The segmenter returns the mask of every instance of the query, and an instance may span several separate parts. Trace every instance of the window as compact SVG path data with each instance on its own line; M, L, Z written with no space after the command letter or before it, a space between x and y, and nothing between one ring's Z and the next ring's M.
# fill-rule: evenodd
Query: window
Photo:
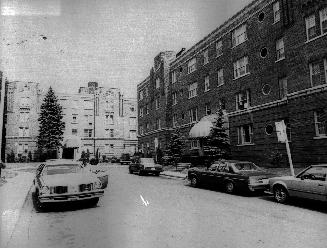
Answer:
M279 91L280 99L282 99L286 98L288 90L287 92L287 79L286 77L284 78L279 79Z
M155 87L156 85L156 89L160 88L160 78L157 78L156 80Z
M225 110L226 108L226 103L225 99L219 99L218 105L218 109L220 109Z
M320 18L321 30L321 34L323 34L327 33L327 8L326 8L320 11Z
M311 180L315 180L324 182L326 181L327 169L327 168L323 167L312 167L304 172L297 177L300 177L302 179Z
M315 62L317 63L313 63L309 64L310 71L311 85L312 87L320 85L324 83L325 83L325 76L321 69L321 63L319 62Z
M142 117L143 117L143 107L140 107L139 112L139 116Z
M280 6L278 1L274 3L273 6L274 19L274 23L276 23L280 21Z
M191 73L196 70L196 58L191 59L188 63L188 73Z
M110 129L110 137L114 137L114 129Z
M220 86L224 84L224 82L223 69L219 69L221 70L218 70L218 86Z
M327 136L327 110L321 109L319 110L314 112L314 118L315 124L316 136Z
M203 56L204 62L202 63L207 64L209 62L209 58L208 49L207 49L203 52Z
M155 100L155 105L156 109L159 109L160 107L160 99L158 98L156 99Z
M205 106L205 113L206 115L210 115L211 114L211 110L210 103L206 103Z
M192 83L194 84L189 85L188 93L188 97L189 99L197 96L197 83Z
M312 15L306 18L306 26L307 40L310 40L316 36L316 26L315 15Z
M20 100L20 108L29 108L30 106L30 98L28 97L21 97Z
M155 129L157 130L161 128L161 126L160 119L156 119Z
M29 116L29 112L20 112L20 122L28 122Z
M77 135L77 129L72 129L72 135Z
M199 140L192 140L191 143L191 149L199 149L200 145L199 144Z
M177 92L175 92L172 94L172 97L173 103L171 104L176 105L177 103Z
M22 154L23 152L23 144L19 144L17 150L17 154Z
M205 92L210 90L210 86L209 75L207 76L205 76L204 81L204 90Z
M110 144L110 148L113 149L114 148L114 144Z
M19 137L29 137L29 128L27 127L19 127Z
M144 92L144 97L145 97L149 96L149 92L148 87L145 87Z
M216 55L217 57L223 54L223 47L222 40L220 40L216 42Z
M24 153L28 153L28 144L24 144L23 147L23 149Z
M244 24L243 24L232 32L232 46L234 47L246 41L247 39L246 29L246 25Z
M72 121L73 123L77 123L77 115L73 114L72 117Z
M129 120L129 125L131 126L135 126L136 124L136 118L134 117L130 117Z
M284 43L283 38L282 38L278 40L277 39L276 46L276 51L277 57L277 61L281 60L285 58Z
M89 110L87 109L92 110L93 110L94 105L93 101L84 100L84 109Z
M197 115L198 110L197 108L193 108L189 110L189 123L196 122L198 119Z
M149 114L149 106L150 105L146 104L145 109L146 114Z
M142 125L140 126L139 127L139 131L142 136L144 132L144 129Z
M172 122L173 127L176 127L177 125L177 114L174 114L173 117L173 124Z
M136 135L136 131L134 130L130 130L129 133L129 138L132 139L136 139L137 138Z
M242 110L246 109L250 107L250 91L248 90L241 92L236 95L236 110Z
M139 99L142 100L143 100L144 95L143 97L143 91L140 91L139 94Z
M92 131L94 130L90 129L84 129L84 137L92 137Z
M238 144L252 144L253 142L253 128L252 124L249 124L245 125L238 127Z
M176 83L177 82L177 78L176 71L173 71L172 74L172 83Z
M239 61L234 62L234 79L236 79L245 75L249 73L248 58L249 57L244 57L238 60Z

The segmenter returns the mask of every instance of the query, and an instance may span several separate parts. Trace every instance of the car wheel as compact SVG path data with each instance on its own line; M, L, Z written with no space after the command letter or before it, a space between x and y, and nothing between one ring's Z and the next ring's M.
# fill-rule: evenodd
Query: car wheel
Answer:
M159 176L160 175L160 171L159 173L155 173L155 176Z
M198 187L199 186L199 182L197 178L198 177L193 176L190 181L192 187Z
M133 172L130 168L129 170L129 174L133 174Z
M40 202L39 197L39 192L37 188L34 195L35 199L35 203L37 211L39 211L43 209L44 208L44 204Z
M97 206L97 205L99 201L99 197L91 199L90 198L89 202L91 206Z
M230 194L234 192L235 191L235 187L233 182L229 181L227 183L226 181L225 187L225 191Z
M278 186L274 187L274 196L275 200L279 203L285 203L288 199L289 196L287 190L282 186Z
M139 176L143 176L144 174L140 169L138 173Z

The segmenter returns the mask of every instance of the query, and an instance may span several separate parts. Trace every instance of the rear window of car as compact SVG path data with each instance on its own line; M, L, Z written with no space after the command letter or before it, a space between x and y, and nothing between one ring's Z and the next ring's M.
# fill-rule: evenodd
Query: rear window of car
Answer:
M154 164L154 159L152 158L140 158L140 162L143 163L150 164Z
M49 165L44 168L43 173L45 175L52 175L61 174L76 173L80 171L81 169L80 165L76 164L67 164L62 165Z
M235 163L234 165L237 170L242 171L246 171L244 170L249 171L258 170L258 167L252 163Z

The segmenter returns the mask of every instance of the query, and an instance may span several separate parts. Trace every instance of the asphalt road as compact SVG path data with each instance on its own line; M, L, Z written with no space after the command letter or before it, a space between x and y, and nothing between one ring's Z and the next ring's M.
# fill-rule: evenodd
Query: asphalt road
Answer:
M54 206L43 212L37 212L34 207L31 195L27 198L20 219L9 244L9 248L17 247L34 248L42 247L57 248L67 247L82 248L106 248L138 248L185 247L192 248L203 247L208 248L215 247L246 248L267 247L325 248L327 243L327 206L317 202L294 201L289 205L276 204L270 196L229 195L214 189L201 189L189 187L186 181L161 177L130 175L126 167L116 166L110 166L110 181L104 197L100 201L97 207L89 207L72 205L68 206Z

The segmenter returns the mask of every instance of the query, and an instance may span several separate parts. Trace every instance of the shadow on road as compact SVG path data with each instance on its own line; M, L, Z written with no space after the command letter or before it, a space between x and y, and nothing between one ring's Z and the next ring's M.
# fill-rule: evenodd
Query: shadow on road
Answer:
M305 209L322 213L327 213L327 203L313 200L297 198L291 198L283 205L286 205L301 208ZM276 203L273 196L269 196L267 195L265 196L261 196L260 199L267 201Z
M40 213L59 212L76 211L85 209L94 208L98 207L99 206L95 206L93 202L85 200L73 202L67 202L57 203L45 204L41 207L39 206L36 198L33 192L32 194L32 198L33 206L36 211Z

